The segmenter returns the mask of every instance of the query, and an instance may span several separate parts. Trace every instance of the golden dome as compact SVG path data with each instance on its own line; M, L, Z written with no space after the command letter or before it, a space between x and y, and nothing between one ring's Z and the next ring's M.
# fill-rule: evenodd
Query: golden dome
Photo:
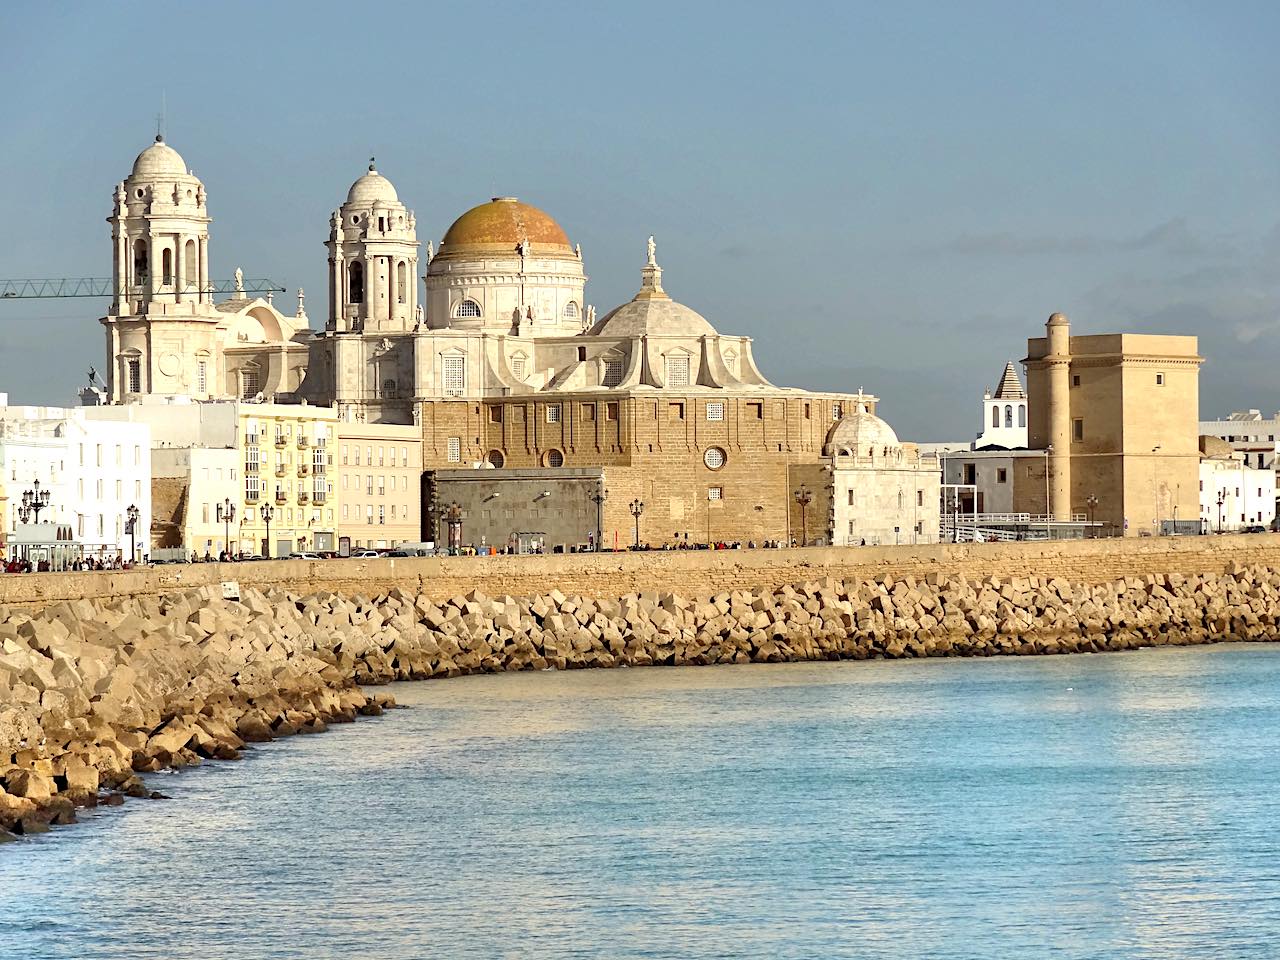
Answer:
M545 256L576 256L564 231L548 214L513 197L496 197L489 202L472 208L457 219L444 235L439 255L444 256L490 252L514 253L521 244L528 241L531 254Z

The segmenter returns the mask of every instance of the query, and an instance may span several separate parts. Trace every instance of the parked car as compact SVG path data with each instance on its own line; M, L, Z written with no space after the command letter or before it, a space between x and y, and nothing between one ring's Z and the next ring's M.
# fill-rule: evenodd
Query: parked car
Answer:
M370 549L355 550L351 555L352 558L379 558L381 555L378 551Z
M1243 529L1243 533L1264 533L1268 532L1267 527L1261 524L1247 525Z
M289 555L289 559L318 560L322 559L318 554L307 552L294 552Z

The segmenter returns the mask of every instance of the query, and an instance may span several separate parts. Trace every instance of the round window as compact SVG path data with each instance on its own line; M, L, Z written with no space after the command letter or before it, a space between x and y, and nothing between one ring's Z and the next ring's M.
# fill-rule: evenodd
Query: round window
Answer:
M144 197L144 189L138 188L135 192L135 196L140 199Z
M723 449L716 447L710 447L704 453L704 463L709 469L716 470L721 468L725 465L727 458Z
M564 460L563 452L554 449L547 452L545 460L548 467L558 468L563 466Z
M493 468L502 468L505 462L505 458L501 451L497 450L491 450L487 456L487 461Z

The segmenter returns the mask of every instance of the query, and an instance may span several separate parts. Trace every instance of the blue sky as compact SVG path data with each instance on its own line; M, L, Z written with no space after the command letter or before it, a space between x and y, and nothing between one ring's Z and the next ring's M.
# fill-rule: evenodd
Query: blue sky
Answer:
M154 3L2 5L0 78L0 278L110 275L110 193L152 137L163 97L169 141L207 185L214 275L228 280L235 268L306 289L313 323L323 312L327 219L372 155L417 215L420 241L438 240L455 216L494 195L515 195L553 214L585 252L589 300L602 313L635 293L647 235L656 234L666 289L725 332L752 335L763 371L780 384L875 391L883 414L908 440L967 438L979 429L979 398L1054 310L1068 313L1077 332L1152 331L1201 336L1203 414L1250 406L1280 410L1273 363L1280 343L1280 6L1272 3L740 3ZM0 301L0 387L16 402L69 402L89 363L103 364L100 301Z

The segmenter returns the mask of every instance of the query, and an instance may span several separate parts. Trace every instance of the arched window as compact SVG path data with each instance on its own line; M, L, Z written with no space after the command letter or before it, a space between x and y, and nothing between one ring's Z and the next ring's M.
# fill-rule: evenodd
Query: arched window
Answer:
M137 239L134 244L133 271L134 284L142 284L146 282L149 276L148 253L147 244L144 239Z
M168 285L172 283L173 275L173 251L167 247L162 252L162 283Z
M1011 405L1006 405L1004 409L1004 426L1010 429L1013 425L1013 414Z
M502 468L505 462L505 458L502 452L496 449L488 452L486 459L493 468Z
M564 317L570 319L576 319L579 315L579 310L576 302L570 301L565 306L563 312Z
M994 428L998 428L1000 423L999 416L999 410L998 406L992 406L991 425Z
M405 304L407 301L407 266L404 260L398 262L397 269L397 295L399 304Z
M349 277L349 287L348 302L355 304L364 302L364 288L363 265L358 261L352 261L349 265L348 271Z
M198 285L197 245L194 240L188 239L184 247L184 281L187 286Z
M455 309L454 314L454 318L479 318L483 315L480 305L475 301L470 299L466 299L459 302Z
M1026 405L1021 403L1018 407L1018 427L1023 428L1027 427L1026 418Z
M396 391L396 380L392 379L385 379L383 382L383 394L384 398L393 398Z

